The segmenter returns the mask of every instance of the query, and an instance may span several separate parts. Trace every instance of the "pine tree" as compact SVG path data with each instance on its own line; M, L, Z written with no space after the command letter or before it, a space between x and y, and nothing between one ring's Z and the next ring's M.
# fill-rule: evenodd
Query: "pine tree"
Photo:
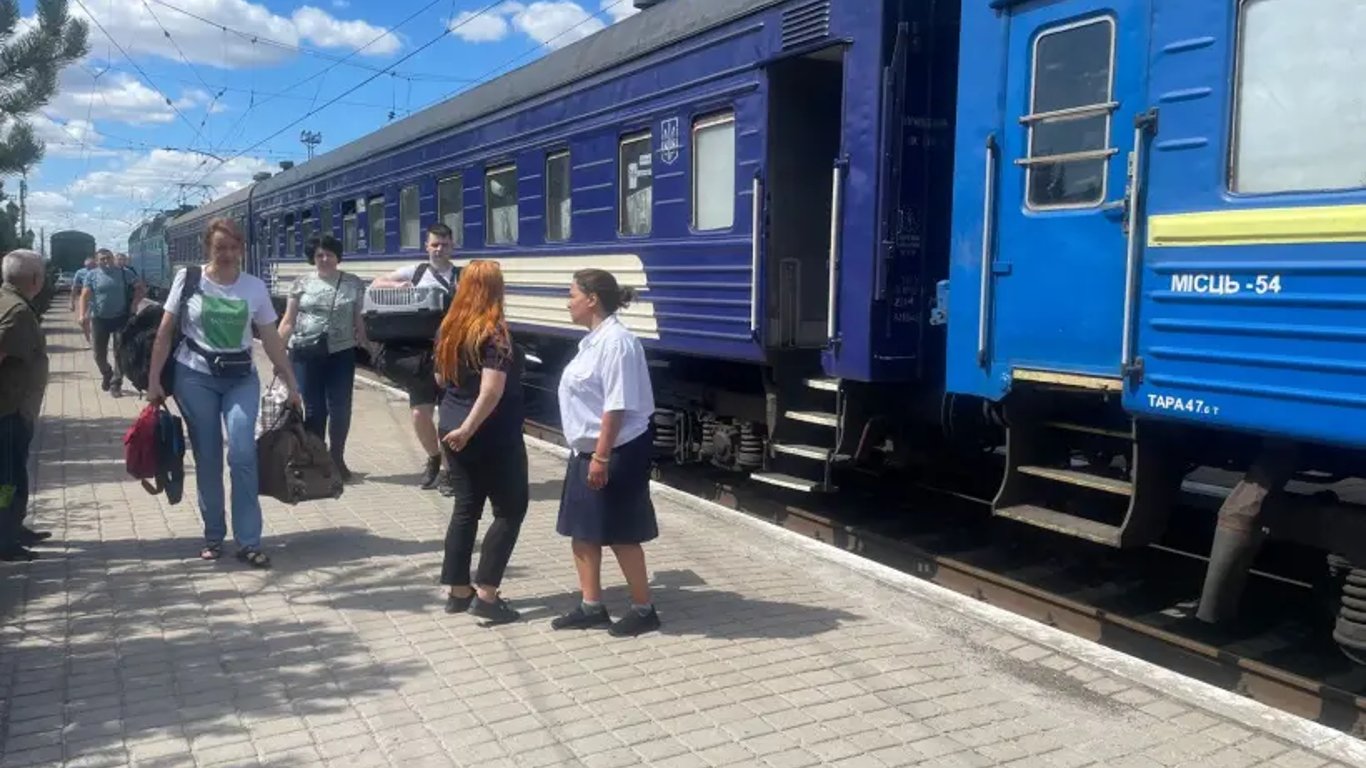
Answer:
M42 160L44 147L29 124L22 119L48 102L57 90L58 76L62 68L84 56L88 50L88 28L84 21L70 18L67 0L38 0L36 12L37 24L19 32L20 12L17 0L0 0L0 175L24 172Z

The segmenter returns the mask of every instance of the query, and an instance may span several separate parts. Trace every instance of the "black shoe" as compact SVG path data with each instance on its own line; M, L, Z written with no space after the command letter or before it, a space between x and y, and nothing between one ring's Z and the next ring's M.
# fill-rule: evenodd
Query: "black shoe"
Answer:
M445 612L449 614L456 614L468 611L477 593L472 589L469 595L462 597L451 595L448 596L445 606Z
M338 471L340 477L343 483L350 483L355 479L353 474L342 460L334 458L334 463Z
M39 558L38 554L22 546L15 545L0 550L0 561L11 562L27 562L35 560Z
M455 490L450 478L449 473L443 469L439 474L437 482L437 490L443 497L452 498L455 494Z
M551 621L552 629L558 630L567 629L579 629L602 628L611 626L611 617L604 606L595 611L587 611L581 603L571 611Z
M660 629L660 621L656 611L653 606L648 614L642 615L632 607L623 618L612 624L608 631L613 637L629 637Z
M52 534L46 531L39 532L23 527L17 537L20 545L27 547L41 542L51 538Z
M439 456L430 456L427 460L422 477L420 485L421 489L426 490L430 490L436 486L441 469L441 457Z
M485 620L491 624L501 624L515 622L520 618L520 614L515 610L503 598L499 597L493 602L487 602L480 598L473 601L469 611L472 615Z
M102 380L101 387L102 391L107 392L110 390L112 378L111 374L102 374Z

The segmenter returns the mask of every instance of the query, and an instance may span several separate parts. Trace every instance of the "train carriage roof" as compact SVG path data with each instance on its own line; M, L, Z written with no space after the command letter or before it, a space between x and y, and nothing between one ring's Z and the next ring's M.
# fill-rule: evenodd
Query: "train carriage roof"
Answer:
M542 95L763 8L778 4L784 0L667 0L511 72L326 153L259 183L258 194L302 183L433 134L457 126ZM250 188L243 189L188 213L173 222L189 221L220 211L246 199Z

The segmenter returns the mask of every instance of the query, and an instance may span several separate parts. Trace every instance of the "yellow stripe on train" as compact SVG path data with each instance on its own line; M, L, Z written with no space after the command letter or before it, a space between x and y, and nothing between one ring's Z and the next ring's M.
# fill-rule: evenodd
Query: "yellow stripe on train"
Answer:
M1147 242L1150 247L1185 247L1366 242L1366 205L1326 206L1222 210L1150 216L1147 223Z

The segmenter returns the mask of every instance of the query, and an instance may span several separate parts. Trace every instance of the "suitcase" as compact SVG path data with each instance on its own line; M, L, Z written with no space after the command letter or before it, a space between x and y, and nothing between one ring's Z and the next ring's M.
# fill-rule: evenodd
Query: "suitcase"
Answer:
M431 342L435 338L447 305L448 295L445 291L434 287L414 287L392 288L371 286L366 290L362 310L362 317L367 337L374 342Z

